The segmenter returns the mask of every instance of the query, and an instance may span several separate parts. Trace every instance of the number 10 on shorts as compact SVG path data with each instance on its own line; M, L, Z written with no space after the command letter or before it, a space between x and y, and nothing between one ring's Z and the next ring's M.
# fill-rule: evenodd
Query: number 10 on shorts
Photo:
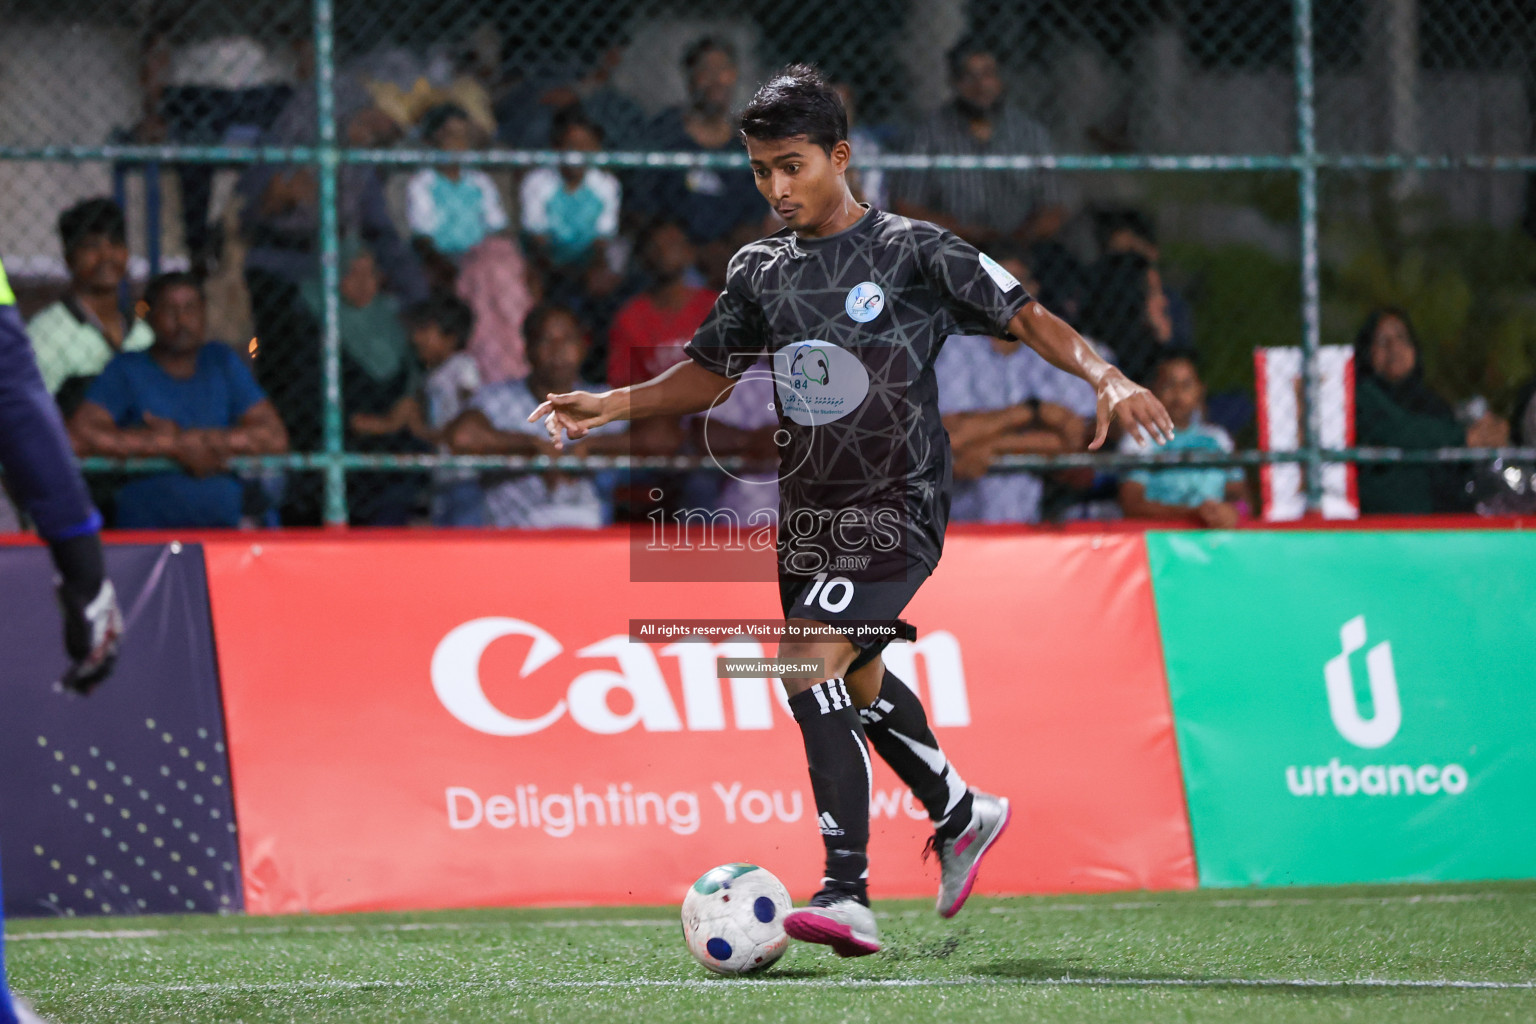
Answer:
M826 573L820 573L815 577L815 581L806 597L806 606L814 607L818 605L827 612L838 613L846 609L853 599L854 585L847 577L839 576L828 579Z

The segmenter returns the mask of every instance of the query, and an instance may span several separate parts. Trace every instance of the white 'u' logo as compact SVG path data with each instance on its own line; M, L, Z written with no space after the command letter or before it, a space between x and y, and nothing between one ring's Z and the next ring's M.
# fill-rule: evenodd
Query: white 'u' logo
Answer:
M1365 619L1362 614L1346 622L1340 630L1342 652L1328 660L1325 666L1325 678L1331 718L1338 731L1346 740L1359 747L1371 749L1383 746L1393 739L1401 726L1401 707L1390 643L1383 641L1369 650L1366 657L1370 693L1374 714L1370 720L1363 719L1358 708L1349 661L1351 655L1365 646L1367 636Z

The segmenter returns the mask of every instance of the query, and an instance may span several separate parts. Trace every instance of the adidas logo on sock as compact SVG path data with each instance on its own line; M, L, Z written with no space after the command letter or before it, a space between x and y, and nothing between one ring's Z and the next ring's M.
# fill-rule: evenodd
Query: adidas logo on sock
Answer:
M844 831L838 824L829 812L823 812L818 815L818 823L821 833L825 836L839 836L844 835Z
M871 725L880 723L885 716L895 710L895 704L882 698L877 700L874 704L867 708L860 709L859 714L864 722Z
M828 714L853 705L841 678L832 678L812 686L810 692L814 695L822 714Z

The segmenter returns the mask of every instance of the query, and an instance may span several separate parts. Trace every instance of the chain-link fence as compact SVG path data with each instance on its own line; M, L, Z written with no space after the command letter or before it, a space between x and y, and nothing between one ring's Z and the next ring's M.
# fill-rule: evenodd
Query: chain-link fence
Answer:
M1009 496L985 518L1169 513L1169 505L1359 506L1366 511L1516 510L1534 502L1525 467L1536 460L1536 9L1518 0L1067 0L707 4L692 0L492 2L488 0L256 0L243 6L199 0L15 0L0 51L0 252L28 315L45 375L66 410L107 405L120 422L134 415L99 377L114 349L141 350L156 338L142 288L151 274L184 270L206 293L204 336L227 343L281 418L288 443L279 455L236 447L243 521L271 524L544 523L548 505L581 504L568 521L640 515L657 489L719 500L719 469L753 465L753 422L713 446L690 425L653 424L599 455L557 461L514 423L535 382L627 382L673 360L737 246L770 230L729 117L768 72L789 61L813 61L842 87L853 115L856 191L871 204L950 225L1032 280L1035 293L1137 375L1178 397L1189 443L1170 453L1082 454L1080 399L1020 372L1015 390L973 388L953 413L1033 402L1033 436L956 451L967 481L1031 471L1041 493ZM88 459L108 510L124 486L167 462ZM576 329L579 369L546 364L567 326ZM974 348L961 369L986 379L991 356ZM536 306L573 312L526 323ZM1334 460L1359 470L1329 483Z

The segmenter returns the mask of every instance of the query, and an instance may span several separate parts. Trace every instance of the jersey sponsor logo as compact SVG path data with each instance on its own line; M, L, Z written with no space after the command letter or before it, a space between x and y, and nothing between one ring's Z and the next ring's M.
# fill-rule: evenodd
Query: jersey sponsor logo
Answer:
M1002 291L1007 292L1020 287L1020 282L996 261L984 253L979 253L979 260L982 267Z
M879 285L871 281L867 281L854 286L848 293L845 300L845 311L850 318L859 323L867 323L877 318L885 307L885 296Z
M718 678L718 657L762 658L763 644L747 639L718 643L680 642L661 647L634 642L626 635L608 635L571 653L579 662L568 668L573 680L549 664L566 653L565 644L536 623L508 617L484 617L465 622L449 631L436 647L429 667L433 690L446 711L465 726L490 736L523 737L546 731L567 717L586 732L610 736L639 728L648 732L765 731L792 720L783 688L769 678ZM943 727L971 725L966 678L959 641L950 631L935 630L917 641L893 645L884 657L901 679L923 684L930 720ZM529 644L515 680L495 680L498 697L520 706L517 716L493 703L482 678L481 661L488 647L504 638ZM627 706L627 711L615 712L614 705ZM551 685L564 692L558 698ZM615 690L623 694L610 702Z
M1340 629L1341 652L1324 663L1324 678L1330 717L1341 738L1362 749L1386 747L1399 733L1402 723L1402 708L1390 642L1384 640L1367 650L1365 657L1372 714L1368 720L1361 714L1350 659L1367 646L1367 628L1363 614L1346 621ZM1360 766L1345 764L1336 756L1326 764L1286 767L1286 785L1294 796L1412 795L1461 794L1469 784L1469 772L1460 764L1383 764Z
M775 384L781 407L788 419L797 424L807 426L835 421L852 412L862 403L869 390L869 375L862 362L850 352L833 343L814 339L783 346L774 355Z

